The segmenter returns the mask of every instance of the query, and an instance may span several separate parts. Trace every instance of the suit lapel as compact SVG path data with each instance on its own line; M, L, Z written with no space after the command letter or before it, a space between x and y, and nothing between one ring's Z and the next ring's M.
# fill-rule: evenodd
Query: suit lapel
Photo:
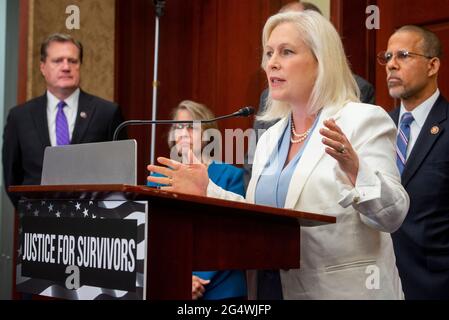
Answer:
M82 91L80 91L78 106L78 110L75 123L74 131L73 131L71 144L76 144L81 143L95 111L95 106L91 103L92 98L91 96Z
M284 207L288 209L293 209L295 206L300 196L309 177L318 163L325 153L325 147L322 141L322 137L319 131L323 126L323 120L332 116L336 121L339 117L339 113L333 116L333 108L326 108L321 113L319 117L318 122L297 165L291 178Z
M50 141L47 117L47 97L45 93L44 95L40 97L35 101L35 105L30 108L35 128L41 141L44 146L49 146L51 145Z
M435 143L442 134L445 128L440 124L447 119L448 106L448 102L440 95L437 101L432 108L421 130L414 147L406 163L402 176L402 183L405 187L423 162ZM434 126L439 128L438 132L433 134L431 130Z

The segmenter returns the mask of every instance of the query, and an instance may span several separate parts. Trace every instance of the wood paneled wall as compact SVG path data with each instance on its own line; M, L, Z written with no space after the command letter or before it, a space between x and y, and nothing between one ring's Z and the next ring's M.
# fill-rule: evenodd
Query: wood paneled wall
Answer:
M114 94L114 49L115 35L114 31L115 19L115 0L21 0L21 16L26 18L21 20L21 37L26 37L27 42L25 47L21 38L21 55L26 52L26 60L24 65L19 64L20 76L19 75L20 102L43 94L46 84L39 70L40 60L40 45L50 34L58 32L70 34L84 45L84 61L81 68L81 87L88 92L112 101ZM66 24L66 19L70 16L66 12L66 8L70 5L76 5L80 11L80 29L68 30ZM23 78L24 66L28 68ZM22 93L26 84L26 96Z
M160 22L159 82L158 95L158 119L169 119L171 111L181 100L188 99L204 103L218 115L231 113L244 106L251 105L257 108L260 94L266 86L265 77L260 67L262 50L261 45L261 32L266 19L289 0L193 0L179 1L167 0L165 13ZM126 119L151 119L152 97L154 31L155 17L153 0L116 0L116 100L122 105ZM129 136L138 140L138 149L139 183L144 183L146 175L145 166L149 161L150 147L150 126L128 129ZM159 125L157 129L156 155L168 155L167 138L168 126ZM248 128L252 126L252 118L221 121L220 128Z
M171 109L184 99L192 99L206 104L218 115L230 113L246 105L258 106L260 92L266 87L265 77L260 67L261 53L261 30L266 19L290 0L166 0L165 14L160 20L160 53L159 70L158 119L169 119ZM448 0L429 0L426 4L426 10L422 10L422 0L331 0L331 19L341 35L350 62L354 71L375 85L377 103L388 110L396 104L389 96L386 88L384 68L377 65L375 57L378 51L385 49L388 38L396 27L408 23L424 25L435 31L441 37L444 47L448 47L449 4ZM121 104L126 119L151 119L155 11L153 0L115 0L115 51L110 56L114 57L114 71L108 70L102 73L114 74L114 100ZM27 78L33 77L32 72L27 71L29 50L36 50L28 47L29 27L37 23L29 16L31 0L20 0L20 44L18 96L20 103L27 99L26 90ZM145 164L149 163L150 143L150 127L129 129L129 136L138 140L139 183L144 183L146 175ZM376 31L365 29L366 7L372 3L380 7L381 29ZM168 127L160 125L157 129L156 155L168 155L166 139ZM221 122L220 128L249 128L253 119L235 119ZM440 78L440 87L446 95L449 91L449 66L444 58ZM104 82L101 77L94 76L92 82L99 90L86 88L96 94L102 89L112 92L110 84ZM83 72L84 79L91 71L98 72L98 68L89 68L86 63ZM94 60L105 60L97 56ZM85 26L89 33L94 32Z
M347 56L352 68L353 72L359 75L374 84L375 79L375 64L376 60L375 49L375 41L376 31L366 29L365 22L367 17L366 12L366 7L376 2L372 0L332 0L331 5L331 20L339 33L341 37L345 50Z
M378 64L376 60L376 54L382 50L386 50L388 41L395 29L407 24L414 24L426 27L435 32L441 40L444 52L449 46L449 0L429 0L425 2L416 0L334 0L331 3L331 19L342 37L346 52L354 72L363 76L374 85L376 92L376 103L389 111L399 104L399 101L394 101L389 95L387 88L385 67ZM365 12L367 5L377 5L380 13L380 30L369 30L365 29L365 21L368 16ZM439 87L444 96L449 97L449 65L447 57L443 56L442 63L439 74Z
M376 33L376 52L386 50L389 38L396 28L408 24L413 24L425 27L436 33L442 43L443 49L443 57L441 61L441 66L439 74L439 88L443 95L447 98L449 97L449 61L446 54L449 47L449 1L445 0L428 0L425 2L414 0L396 0L392 1L384 0L376 0L381 13L381 30ZM389 96L386 83L386 72L384 66L377 65L376 70L376 80L377 96L379 103L387 109L391 109L395 106L399 105L400 101L395 101Z

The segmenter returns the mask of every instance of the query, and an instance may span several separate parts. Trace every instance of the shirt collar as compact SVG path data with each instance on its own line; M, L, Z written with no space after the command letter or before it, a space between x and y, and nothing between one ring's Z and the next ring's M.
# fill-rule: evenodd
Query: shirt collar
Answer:
M432 107L435 103L439 97L440 93L439 89L437 88L433 95L432 95L426 100L418 106L411 111L411 112L416 123L419 127L420 128L422 128L427 117ZM405 108L402 102L401 104L399 118L399 123L402 118L402 115L407 112L408 112Z
M64 100L68 108L70 108L76 105L78 101L80 93L80 89L78 87L68 98ZM47 97L48 105L52 108L57 108L57 105L60 101L57 97L52 94L48 89L47 91Z

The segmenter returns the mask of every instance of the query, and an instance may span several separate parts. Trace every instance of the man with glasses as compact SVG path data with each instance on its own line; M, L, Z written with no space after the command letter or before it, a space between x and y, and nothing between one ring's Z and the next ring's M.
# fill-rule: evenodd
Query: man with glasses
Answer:
M410 197L410 208L407 216L400 229L392 235L398 267L406 299L449 299L449 121L448 117L449 103L439 92L437 80L442 51L439 39L432 31L416 26L404 26L397 30L389 39L387 51L379 53L378 62L386 67L388 88L390 96L401 101L400 107L391 112L391 116L398 126L397 147L397 164L402 176L402 183Z

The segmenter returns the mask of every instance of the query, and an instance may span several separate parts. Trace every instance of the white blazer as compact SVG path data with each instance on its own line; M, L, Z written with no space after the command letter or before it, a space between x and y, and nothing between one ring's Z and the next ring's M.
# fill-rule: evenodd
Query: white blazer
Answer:
M365 104L350 102L340 109L331 107L323 108L317 125L292 176L285 203L285 208L289 209L337 216L335 224L313 227L301 227L301 236L300 269L281 270L281 277L284 299L403 299L402 287L395 263L395 258L390 234L399 228L406 215L409 205L409 198L401 183L396 163L395 144L397 128L389 116L381 107ZM326 154L320 131L324 120L332 117L348 138L359 157L359 169L355 188L351 183L334 158ZM259 140L255 153L252 176L247 190L246 201L254 203L256 185L266 163L277 145L288 122L287 118L281 120L265 132ZM208 188L208 196L232 200L243 200L239 196L223 190L210 181ZM254 274L249 273L248 283L250 299L256 297L256 287Z

